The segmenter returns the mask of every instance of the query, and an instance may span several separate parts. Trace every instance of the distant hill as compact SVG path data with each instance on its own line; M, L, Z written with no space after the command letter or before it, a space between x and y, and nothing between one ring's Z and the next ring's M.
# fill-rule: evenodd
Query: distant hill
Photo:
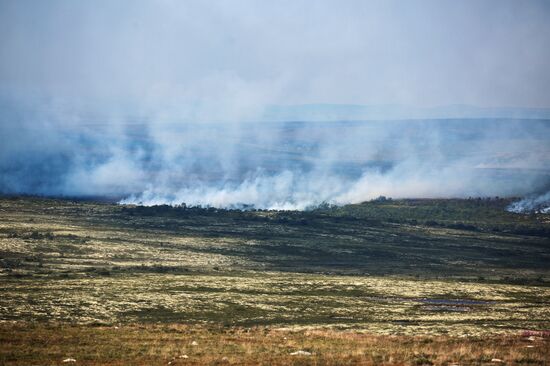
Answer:
M274 105L267 107L261 119L272 121L325 121L358 120L403 119L430 119L453 118L500 118L523 119L550 119L550 108L490 108L465 105L456 105L426 108L397 105L365 105L343 104L306 104L302 105Z

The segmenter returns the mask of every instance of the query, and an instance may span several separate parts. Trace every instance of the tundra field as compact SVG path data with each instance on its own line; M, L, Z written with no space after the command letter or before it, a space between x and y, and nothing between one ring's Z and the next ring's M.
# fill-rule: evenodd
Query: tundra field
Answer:
M97 202L23 197L0 197L0 365L76 365L259 364L273 365L376 364L448 365L457 364L521 364L546 365L550 363L550 218L548 214L515 214L505 211L511 199L426 200L380 200L340 207L323 207L310 211L241 211L162 206L146 207Z

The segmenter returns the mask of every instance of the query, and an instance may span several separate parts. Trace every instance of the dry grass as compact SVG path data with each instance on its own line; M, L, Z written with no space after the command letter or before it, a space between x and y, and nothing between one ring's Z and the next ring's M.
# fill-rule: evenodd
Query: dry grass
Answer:
M507 364L528 365L547 365L550 361L550 343L548 338L523 335L498 335L477 337L421 336L398 336L366 334L359 331L316 329L289 330L265 327L244 328L240 327L214 328L173 324L155 325L122 325L114 327L52 324L2 323L0 327L0 363L4 365L59 365L66 358L76 358L76 365L201 365L221 364L236 365L443 365L501 364L490 360L499 359ZM299 350L311 353L311 355L290 355Z

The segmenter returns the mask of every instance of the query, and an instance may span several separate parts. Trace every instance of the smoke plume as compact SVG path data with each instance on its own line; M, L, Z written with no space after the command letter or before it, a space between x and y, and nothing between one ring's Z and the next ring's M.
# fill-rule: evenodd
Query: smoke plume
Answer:
M152 121L119 121L117 125L100 123L80 123L78 128L67 128L65 119L13 112L13 117L21 122L12 144L2 145L0 188L3 192L78 197L102 197L123 202L148 205L161 204L183 204L195 206L230 208L305 209L324 203L337 204L357 203L383 195L397 198L418 197L519 196L546 188L550 180L550 122L543 120L469 119L440 119L384 121L280 122L214 123L156 123Z
M528 197L518 201L514 202L507 208L509 212L520 213L550 213L550 191L538 196L534 196Z
M105 198L121 202L147 204L161 203L244 208L304 209L323 203L340 204L360 202L382 195L396 197L526 196L548 190L550 163L550 47L550 6L544 1L489 0L485 1L285 1L281 2L233 1L105 1L84 2L68 1L0 0L0 193Z

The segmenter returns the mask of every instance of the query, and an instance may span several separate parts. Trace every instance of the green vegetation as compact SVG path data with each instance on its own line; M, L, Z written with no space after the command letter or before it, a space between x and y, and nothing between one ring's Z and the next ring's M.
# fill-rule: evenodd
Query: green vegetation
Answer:
M335 216L378 219L397 223L435 227L444 227L462 230L513 234L546 237L550 237L550 219L548 215L534 214L517 214L506 211L512 200L497 197L489 198L449 199L445 200L437 199L419 199L393 200L382 197L377 200L359 205L349 205L329 210L330 214Z
M378 201L338 208L327 208L306 212L240 211L161 206L147 207L29 198L0 199L0 233L3 274L13 276L74 276L113 273L186 273L190 271L228 272L245 270L350 275L404 276L418 278L542 285L547 285L550 280L548 266L550 259L550 218L546 215L521 215L505 212L506 200L426 200Z
M276 331L301 336L314 330L327 333L315 343L299 342L290 347L264 340L263 345L242 343L230 352L220 343L217 355L226 354L235 364L257 364L256 351L273 364L287 364L303 358L288 358L288 350L306 347L316 354L301 364L329 364L337 359L349 359L351 364L448 364L462 360L479 364L489 362L490 344L478 345L470 358L467 345L457 345L459 337L486 342L497 333L517 334L524 330L542 331L550 328L550 248L548 215L516 215L505 211L508 200L383 200L342 207L325 207L306 212L240 211L161 206L141 207L92 202L21 197L0 198L0 341L6 351L0 351L1 364L57 364L62 353L70 356L63 340L55 336L61 329L86 337L98 337L97 344L66 343L83 349L78 357L91 364L114 364L107 339L116 336L114 325L134 334L138 328L155 334L147 350L133 343L131 334L126 334L125 356L142 364L176 362L178 336L168 342L173 348L155 350L156 344L172 336L172 327L187 327L185 332L204 332L205 338L226 339L227 333L253 327L259 340ZM398 352L391 343L379 349L365 347L368 335L334 352L329 343L355 333L402 336ZM547 339L543 337L534 354L515 339L508 358L511 363L546 363ZM25 349L17 346L26 341L38 343L35 359L22 357ZM192 364L219 362L204 352ZM429 349L436 336L446 335L445 344ZM429 337L425 348L418 346L418 335ZM111 356L99 357L97 347ZM502 347L510 341L498 336ZM55 344L54 351L40 344ZM97 353L93 363L89 352Z

